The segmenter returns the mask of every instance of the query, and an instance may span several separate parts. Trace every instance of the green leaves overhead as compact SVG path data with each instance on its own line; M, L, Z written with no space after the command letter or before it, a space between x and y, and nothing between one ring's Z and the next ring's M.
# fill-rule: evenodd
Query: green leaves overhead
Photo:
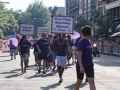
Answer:
M18 28L17 22L14 17L14 16L11 12L11 11L5 8L5 4L1 2L0 3L0 37L2 37L2 33L6 34L5 35L10 33L8 32L10 32L12 27L14 27Z

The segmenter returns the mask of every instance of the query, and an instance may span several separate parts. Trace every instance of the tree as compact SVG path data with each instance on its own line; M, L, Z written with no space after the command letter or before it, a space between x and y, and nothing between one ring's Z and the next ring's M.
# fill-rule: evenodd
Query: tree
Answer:
M18 26L14 17L10 10L9 10L5 8L5 4L1 2L0 3L0 36L1 38L3 34L6 35L10 35L8 34L12 31L11 30L10 31L11 27L18 27Z
M29 4L28 8L27 8L26 12L31 13L31 15L30 19L34 21L35 25L35 30L39 27L44 27L45 25L47 28L50 24L50 17L51 15L49 10L43 5L42 1L37 0L34 2ZM35 36L37 32L38 31L35 31Z
M54 8L50 7L48 8L51 13L51 15L56 15L56 10L57 12L58 8L57 6L52 7Z
M114 26L114 22L112 17L111 17L109 12L106 12L104 16L100 11L96 10L92 13L92 17L91 18L94 23L98 26L98 34L102 36L104 35L108 35L109 32L108 31L109 28L113 28Z
M88 25L90 24L86 21L88 20L86 20L81 16L79 16L77 20L78 20L76 24L75 22L74 28L79 32L83 26Z

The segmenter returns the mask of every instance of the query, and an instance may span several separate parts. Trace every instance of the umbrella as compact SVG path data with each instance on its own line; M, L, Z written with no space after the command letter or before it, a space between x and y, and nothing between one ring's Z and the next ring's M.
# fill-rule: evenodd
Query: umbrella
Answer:
M10 38L8 41L8 45L12 45L11 44L15 46L16 48L18 45L18 40L15 38Z
M115 32L119 32L120 30L120 24L115 28Z
M73 34L71 34L71 38L74 39L76 39L80 37L80 34L78 32L74 31L73 30Z

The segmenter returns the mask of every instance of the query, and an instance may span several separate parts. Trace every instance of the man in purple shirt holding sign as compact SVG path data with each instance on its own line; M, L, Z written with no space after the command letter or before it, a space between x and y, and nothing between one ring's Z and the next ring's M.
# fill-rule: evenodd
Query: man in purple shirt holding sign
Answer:
M92 45L90 39L92 35L92 28L89 26L87 25L82 28L82 32L83 38L79 41L78 46L78 56L77 56L78 58L76 66L77 76L77 82L76 82L74 90L79 90L79 88L83 80L84 74L85 72L90 86L90 90L96 90L94 80L94 67L92 53Z

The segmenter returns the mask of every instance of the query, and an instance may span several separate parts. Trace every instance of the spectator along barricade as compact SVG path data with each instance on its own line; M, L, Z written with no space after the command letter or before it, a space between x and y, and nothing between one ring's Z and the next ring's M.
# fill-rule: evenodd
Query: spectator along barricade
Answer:
M99 40L98 46L100 54L101 53L102 54L111 55L120 56L120 38L117 38L111 39L110 38L108 39Z

